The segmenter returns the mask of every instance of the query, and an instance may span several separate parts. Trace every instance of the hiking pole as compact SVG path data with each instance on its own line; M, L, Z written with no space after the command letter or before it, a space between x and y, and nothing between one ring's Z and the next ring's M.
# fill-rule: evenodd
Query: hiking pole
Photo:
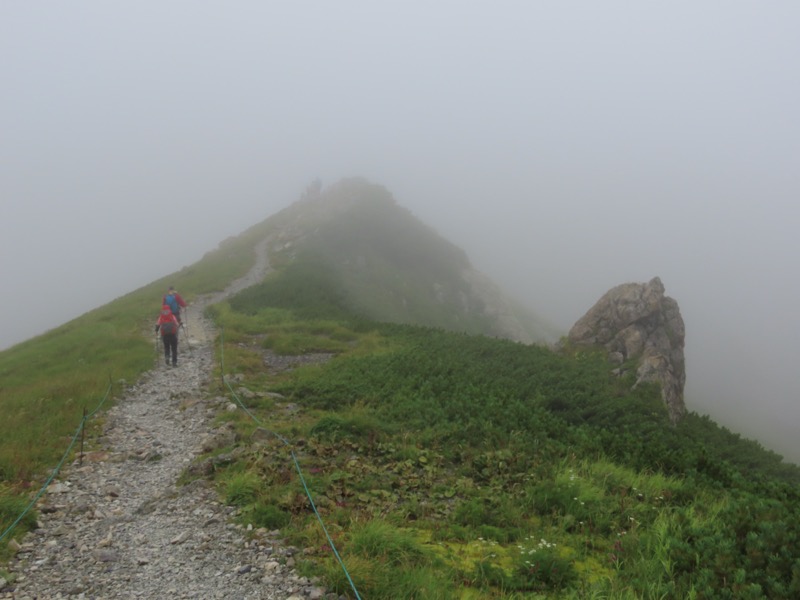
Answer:
M182 321L179 328L183 328L185 330L186 336L186 346L188 349L188 354L191 358L192 352L191 345L189 342L189 334L188 329L184 324Z

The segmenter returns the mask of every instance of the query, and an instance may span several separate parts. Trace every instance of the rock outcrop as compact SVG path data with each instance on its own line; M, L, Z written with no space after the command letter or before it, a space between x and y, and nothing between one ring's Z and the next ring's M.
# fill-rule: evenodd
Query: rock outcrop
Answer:
M653 380L661 385L662 397L667 407L671 421L675 423L683 417L686 411L683 396L685 377L684 343L685 329L677 302L664 294L665 290L660 278L656 277L647 283L627 283L612 288L573 326L568 335L569 343L578 346L598 346L606 349L612 361L621 364L635 359L637 380L635 385Z

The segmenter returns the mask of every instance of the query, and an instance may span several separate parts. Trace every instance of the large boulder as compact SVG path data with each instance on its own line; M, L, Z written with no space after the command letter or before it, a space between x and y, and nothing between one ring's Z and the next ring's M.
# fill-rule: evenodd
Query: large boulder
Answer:
M627 283L612 288L573 326L568 335L569 342L574 346L604 347L613 361L620 363L635 360L637 380L635 385L649 381L660 383L663 398L673 424L686 414L683 396L685 381L685 369L684 352L685 326L676 301L664 295L665 289L660 279L656 277L647 283Z

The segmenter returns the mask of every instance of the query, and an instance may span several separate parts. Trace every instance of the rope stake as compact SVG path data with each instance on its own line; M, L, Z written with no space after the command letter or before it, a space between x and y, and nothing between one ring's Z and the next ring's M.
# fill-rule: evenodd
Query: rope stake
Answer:
M71 441L61 459L39 491L19 516L0 536L0 542L17 526L33 507L59 472L76 442L79 434L83 431L85 422L95 414L102 406L106 401L110 394L112 387L110 380L109 385L103 398L91 413L87 415L84 408L84 415L80 423L73 434Z

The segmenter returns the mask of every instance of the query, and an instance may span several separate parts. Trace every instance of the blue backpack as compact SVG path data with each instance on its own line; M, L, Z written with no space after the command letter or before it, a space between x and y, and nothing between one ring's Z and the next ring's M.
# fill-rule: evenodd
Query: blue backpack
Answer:
M177 300L173 294L167 294L165 297L165 302L170 308L173 314L179 314L179 306Z

